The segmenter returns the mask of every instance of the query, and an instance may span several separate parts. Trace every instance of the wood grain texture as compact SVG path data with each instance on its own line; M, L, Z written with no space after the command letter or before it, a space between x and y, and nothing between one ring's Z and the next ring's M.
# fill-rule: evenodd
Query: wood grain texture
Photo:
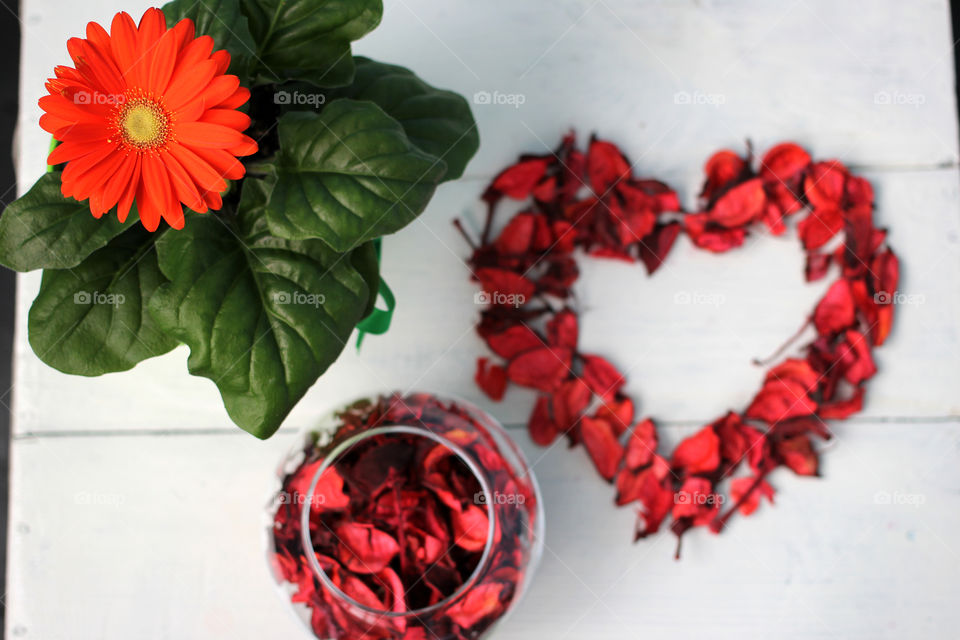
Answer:
M25 316L39 284L39 274L20 275L17 300L7 636L42 640L305 637L272 592L260 549L261 512L274 464L295 431L346 399L388 388L437 390L478 402L508 424L535 464L546 502L548 551L529 596L495 638L849 638L956 637L960 560L954 534L960 524L960 335L960 177L948 2L942 1L799 0L792 2L685 0L428 1L388 0L382 26L356 46L357 53L411 67L432 84L473 94L510 95L521 105L474 104L483 146L461 182L443 185L422 218L385 242L384 271L400 302L389 335L367 337L360 355L351 347L296 408L278 437L263 444L231 426L212 382L186 374L186 348L141 364L131 372L88 379L65 376L43 365L26 344ZM481 399L472 382L474 358L484 350L473 329L478 311L464 261L468 250L449 223L457 216L479 229L478 195L494 172L523 152L545 152L573 125L613 139L625 148L641 173L668 180L691 207L707 154L750 137L761 150L784 138L795 139L821 158L838 157L866 173L878 191L878 215L903 263L902 304L890 342L877 352L881 372L870 385L864 414L839 428L819 481L776 473L777 503L715 538L699 531L686 540L682 564L672 561L673 537L666 533L634 547L629 542L632 513L611 507L611 489L598 479L582 451L534 448L520 428L532 403L530 393L512 390L501 405ZM772 352L797 327L826 286L802 283L802 258L795 235L775 239L759 235L742 251L719 257L695 251L682 239L665 267L651 280L637 267L585 260L577 291L583 309L584 349L608 355L624 370L644 412L668 423L662 438L668 450L695 425L748 401L763 374L749 360ZM23 0L24 38L18 161L21 193L42 173L49 137L36 126L44 79L67 58L64 42L92 19L107 23L118 5L104 0L77 3ZM122 7L137 16L149 3L137 0ZM679 305L685 294L709 302Z

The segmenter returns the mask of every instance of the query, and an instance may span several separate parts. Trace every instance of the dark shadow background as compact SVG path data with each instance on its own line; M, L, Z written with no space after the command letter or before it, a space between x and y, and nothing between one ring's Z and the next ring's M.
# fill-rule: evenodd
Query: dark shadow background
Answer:
M17 194L13 159L12 142L18 107L20 32L18 0L0 0L0 70L0 195L0 207L4 208ZM7 527L9 438L10 420L11 356L15 283L14 273L0 266L0 550L0 602L0 636L4 634L6 582L6 537Z
M0 0L0 100L0 210L14 199L17 193L12 146L18 106L20 38L19 0ZM10 413L11 365L15 284L14 273L0 266L0 637L4 628L6 581L6 550ZM960 70L960 52L956 46L960 31L960 0L951 0L955 64ZM117 10L123 9L123 1L117 0Z

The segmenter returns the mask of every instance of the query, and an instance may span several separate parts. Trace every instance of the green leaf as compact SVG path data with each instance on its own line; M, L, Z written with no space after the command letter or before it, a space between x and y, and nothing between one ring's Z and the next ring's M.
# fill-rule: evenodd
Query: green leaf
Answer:
M242 85L247 85L252 61L257 47L249 30L247 17L241 12L240 0L174 0L164 5L162 9L166 17L168 27L173 27L176 23L185 18L193 19L197 35L207 35L213 38L216 49L226 49L230 54L231 60L228 72L239 77Z
M371 294L361 318L365 318L374 310L377 300L377 294L380 283L380 269L378 255L373 241L360 246L351 253L351 261L353 265L364 280Z
M16 271L29 271L39 268L62 269L76 266L96 250L102 248L113 238L136 223L139 217L133 209L125 223L119 223L113 210L99 219L92 217L88 204L62 196L60 172L45 173L25 195L10 204L0 218L0 263Z
M146 303L164 279L158 268L154 242L156 236L138 226L119 235L78 265L68 269L44 271L39 292L28 314L28 332L30 345L43 362L65 373L92 376L129 369L142 360L165 353L177 345L176 340L160 331L147 312Z
M340 354L355 324L361 319L371 292L352 262L352 257L336 253L318 240L286 241L269 234L263 209L267 190L261 180L245 179L235 228L211 215L191 219L182 231L166 234L158 244L160 268L172 282L160 288L149 307L160 326L191 347L188 365L190 373L212 379L220 390L227 412L238 426L263 439L274 433L299 399Z
M353 81L349 86L327 92L327 100L343 97L374 102L402 125L410 140L420 149L443 160L448 167L444 180L453 180L461 176L467 164L479 148L479 134L470 108L466 100L457 93L432 87L406 68L382 63L361 57L355 57L356 73Z
M372 102L340 99L328 104L320 114L309 112L288 112L279 119L280 150L275 167L274 185L267 205L270 228L276 235L291 239L320 238L336 251L345 252L363 243L406 226L424 210L446 170L442 161L420 150L410 142L400 124Z
M250 29L257 44L258 82L275 82L285 80L304 80L324 87L339 86L350 83L354 69L350 43L366 34L379 24L382 14L382 0L241 0L242 10L249 19Z

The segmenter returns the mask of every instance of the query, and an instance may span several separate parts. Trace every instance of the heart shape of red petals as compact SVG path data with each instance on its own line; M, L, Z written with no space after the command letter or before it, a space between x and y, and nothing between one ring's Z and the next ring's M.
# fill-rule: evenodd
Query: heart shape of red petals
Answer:
M892 298L899 280L898 258L886 244L886 231L873 227L873 188L838 161L816 161L799 145L787 141L768 150L755 169L751 150L745 158L730 149L717 152L705 164L706 177L696 212L684 212L674 191L661 181L634 177L628 158L612 143L592 138L585 153L577 148L571 132L551 155L526 156L497 175L483 195L489 211L479 243L455 222L474 250L468 264L492 303L482 312L477 332L505 365L480 357L475 381L492 399L500 401L510 383L540 391L528 423L531 439L544 447L563 435L574 445L582 443L600 475L617 488L617 505L637 504L636 540L657 532L669 515L678 541L689 528L704 525L717 534L735 512L751 515L764 497L772 503L774 492L766 477L782 465L805 477L818 474L819 458L812 439L831 437L824 420L846 418L862 409L866 382L877 372L870 351L885 342L893 322ZM841 273L806 321L818 334L794 356L772 367L750 405L740 412L731 411L682 441L669 456L659 450L656 428L650 417L634 422L634 401L621 390L626 379L605 357L579 352L577 314L568 302L579 271L573 253L579 248L594 256L642 262L651 276L663 263L681 231L699 248L718 253L736 248L761 223L775 236L786 232L786 217L803 214L796 228L807 255L806 280L820 280L836 265ZM503 198L529 201L529 206L509 221L496 238L491 238L496 207ZM841 232L843 237L832 250L826 248Z

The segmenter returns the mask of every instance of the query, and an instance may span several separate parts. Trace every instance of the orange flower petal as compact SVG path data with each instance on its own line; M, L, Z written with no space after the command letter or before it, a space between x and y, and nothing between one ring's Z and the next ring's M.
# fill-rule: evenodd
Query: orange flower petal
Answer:
M141 181L142 167L142 160L139 154L135 156L135 165L130 178L118 202L118 219L121 223L125 222L134 200L135 195Z
M201 159L207 163L222 177L231 180L238 180L243 177L245 173L245 166L240 162L231 154L225 150L204 148L195 148L194 151Z
M177 141L183 145L193 147L228 148L242 143L244 136L234 129L221 125L202 122L184 122L177 125L176 132Z
M123 194L126 187L130 182L137 164L137 155L133 154L124 154L122 163L119 167L107 180L102 190L102 196L104 205L109 209L116 205Z
M177 46L176 33L171 30L163 34L154 47L149 65L147 91L156 95L164 94L173 73Z
M188 207L193 210L198 212L202 212L206 211L206 206L196 185L189 175L179 162L171 154L167 153L163 158L163 162L168 171L170 180L177 198Z
M257 153L258 149L257 143L251 138L245 135L241 135L241 141L237 144L227 149L228 151L236 156L248 156Z
M217 73L218 75L226 73L230 63L231 57L228 51L224 50L217 50L211 55L211 59L217 64Z
M223 179L211 166L189 149L177 143L171 143L168 148L169 153L174 156L194 179L198 186L203 190L214 191L218 193L226 190L226 183Z
M200 93L213 79L216 67L212 61L207 60L189 68L178 68L169 84L169 88L164 97L168 108L172 111L179 110Z
M239 77L232 75L222 75L213 79L202 92L199 97L208 106L216 105L222 102L232 95L239 87Z
M136 59L136 27L130 15L125 12L120 12L113 19L111 26L111 33L110 44L113 57L120 71L125 78L129 75L130 70Z
M251 125L251 118L246 114L239 111L227 109L209 109L203 113L200 122L221 125L239 131L244 131Z
M234 109L238 108L246 103L250 98L250 90L244 87L239 87L234 94L218 105L207 105L211 107Z

